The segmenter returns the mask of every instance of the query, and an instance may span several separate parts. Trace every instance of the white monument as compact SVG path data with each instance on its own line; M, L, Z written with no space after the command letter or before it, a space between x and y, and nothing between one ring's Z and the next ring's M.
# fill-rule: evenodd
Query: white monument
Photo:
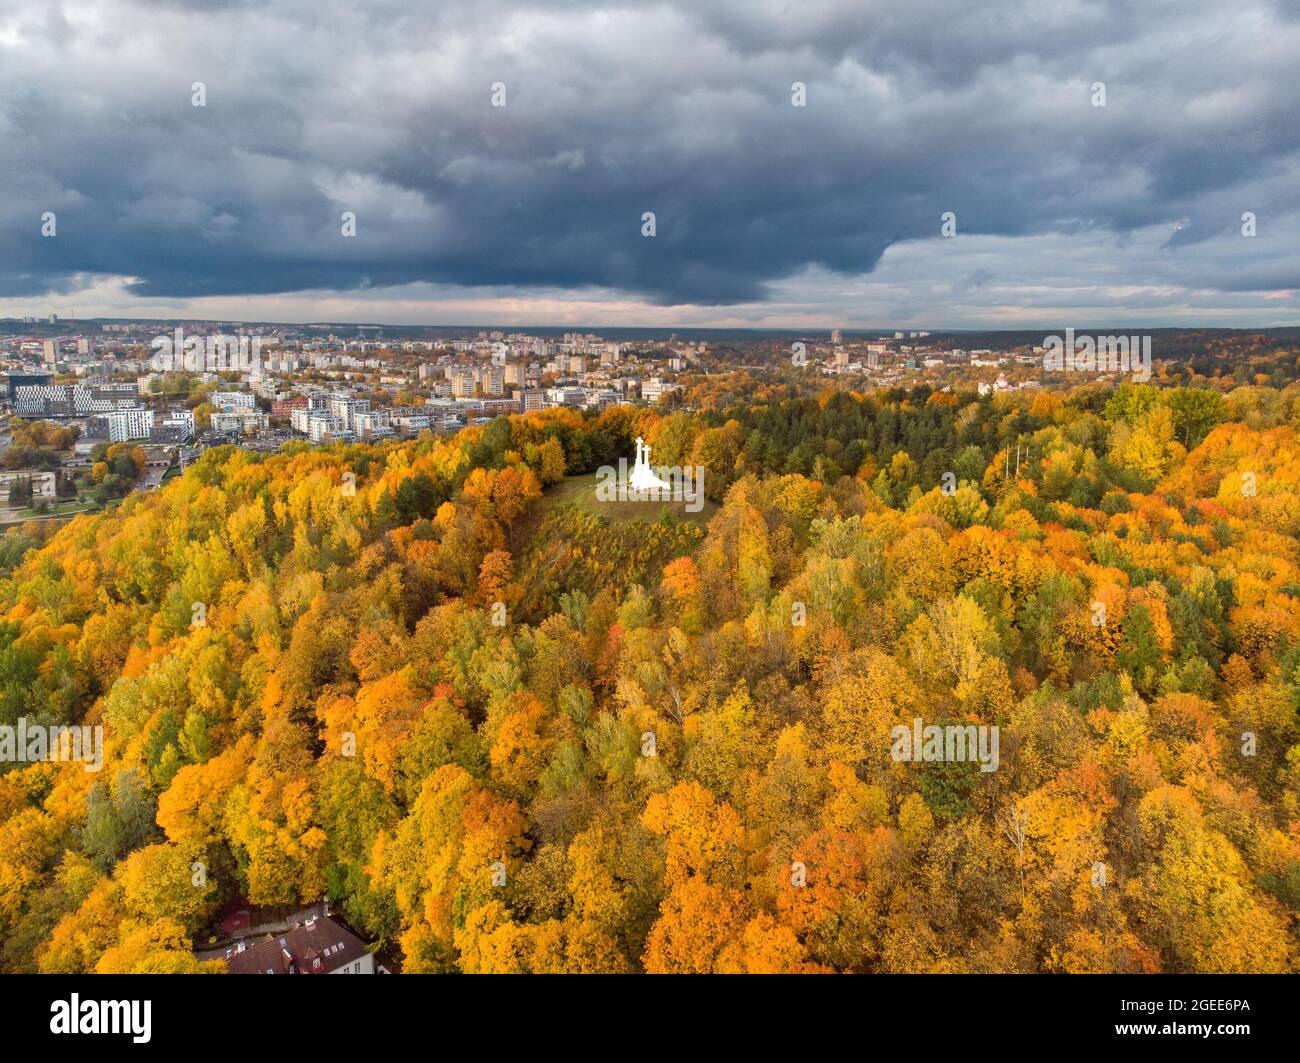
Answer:
M649 464L650 446L639 436L636 440L636 459L628 484L630 489L638 492L653 491L671 491L671 485L659 478Z

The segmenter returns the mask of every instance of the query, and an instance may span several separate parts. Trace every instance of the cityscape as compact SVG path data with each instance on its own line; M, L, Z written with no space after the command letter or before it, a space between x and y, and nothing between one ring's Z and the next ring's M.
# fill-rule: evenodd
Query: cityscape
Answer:
M979 1039L1111 1051L1126 1043L1281 1049L1295 1040L1290 978L1300 972L1300 196L1296 0L1151 5L1043 0L577 2L332 0L0 0L0 968L19 1045L190 1049L200 1031L221 1044L375 1053L385 1035L461 1034L490 1056L559 1035L477 1016L575 1017L568 1043L719 1053L760 1015L769 1052L826 1054L838 1024L952 1053Z
M16 424L63 432L68 446L55 467L48 447L19 445L11 452L0 483L41 515L79 512L128 488L150 490L192 464L207 449L228 444L272 453L294 439L314 444L371 442L453 432L503 416L560 407L593 412L628 404L684 408L684 388L713 372L727 372L748 346L769 360L772 345L698 340L638 339L611 341L589 332L539 336L498 330L424 330L453 334L429 339L385 334L383 326L270 326L237 322L190 322L161 335L162 322L69 322L53 314L44 320L0 321L0 365L6 373L6 410ZM844 337L841 329L788 341L789 368L808 380L823 378L851 387L884 387L907 383L971 384L981 395L1040 387L1044 348L1040 342L1000 350L954 347L923 329ZM144 456L135 480L105 483L93 468L119 443ZM14 467L19 456L39 451L40 468ZM777 377L784 366L779 357L763 371Z

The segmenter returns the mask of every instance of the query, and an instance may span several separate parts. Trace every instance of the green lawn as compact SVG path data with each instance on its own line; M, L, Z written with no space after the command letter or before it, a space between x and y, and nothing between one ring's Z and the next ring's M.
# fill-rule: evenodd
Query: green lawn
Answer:
M25 519L39 519L43 517L65 515L91 511L98 507L92 502L82 503L72 500L51 505L47 513L40 513L30 507L19 510L19 515Z
M666 510L677 520L691 521L704 528L718 507L706 498L701 509L696 513L686 512L686 501L661 502L599 501L596 492L597 476L593 473L568 478L548 489L545 495L546 505L573 505L585 512L613 523L623 523L632 521L655 522Z

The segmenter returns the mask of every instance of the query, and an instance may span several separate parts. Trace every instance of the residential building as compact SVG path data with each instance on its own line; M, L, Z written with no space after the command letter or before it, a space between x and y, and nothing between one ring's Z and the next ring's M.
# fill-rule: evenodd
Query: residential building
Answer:
M250 409L255 408L256 404L255 396L251 393L241 392L213 392L209 398L209 402L215 407L222 410L241 409Z
M329 915L309 915L304 922L278 934L270 934L254 943L241 942L227 950L225 960L229 974L375 974L374 956L359 937Z
M248 434L264 430L269 422L268 416L256 410L241 407L212 412L210 419L210 426L213 431L223 433Z
M356 414L370 411L370 401L356 398L346 393L337 393L329 396L326 405L326 409L330 416L337 419L342 425L343 430L348 431L354 430L353 420Z
M666 394L678 390L677 385L665 382L657 376L641 384L641 396L644 401L651 403L656 402Z
M565 405L574 406L581 406L585 402L586 394L584 389L580 387L553 387L547 390L547 400L552 405L561 406Z
M148 439L152 431L154 420L154 411L147 409L125 409L93 414L90 419L93 434L105 436L110 443L115 443Z
M454 398L472 398L475 394L475 374L473 370L460 369L454 371L451 375L452 390Z

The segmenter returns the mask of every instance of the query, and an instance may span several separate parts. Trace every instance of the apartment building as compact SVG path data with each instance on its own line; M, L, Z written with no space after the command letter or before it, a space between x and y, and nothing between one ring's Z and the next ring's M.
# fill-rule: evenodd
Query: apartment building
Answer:
M147 409L126 409L92 414L90 418L92 434L105 436L110 443L115 443L149 439L154 425L154 411Z
M242 409L250 409L255 408L256 404L255 396L251 393L241 392L213 392L208 400L213 406L223 410Z
M359 399L344 393L336 393L329 396L325 405L325 409L331 417L337 419L342 425L342 431L354 431L354 419L357 414L370 411L371 405L370 400L364 399Z
M465 369L459 369L451 372L452 393L454 398L474 398L476 387L475 374L473 370Z
M394 430L391 423L390 411L386 409L359 411L354 414L352 419L353 429L359 439L371 439L393 434Z
M255 409L241 408L226 409L212 413L210 420L211 429L216 432L223 433L248 434L260 431L266 428L269 422L268 416Z
M652 403L660 400L663 396L679 389L677 385L664 382L661 378L656 377L641 383L641 396L644 401Z

